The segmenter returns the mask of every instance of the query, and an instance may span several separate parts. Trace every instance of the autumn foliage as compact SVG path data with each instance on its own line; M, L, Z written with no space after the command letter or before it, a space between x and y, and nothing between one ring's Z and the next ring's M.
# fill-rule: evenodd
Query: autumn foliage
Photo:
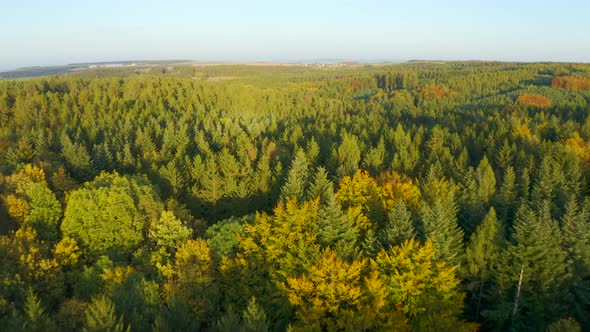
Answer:
M552 87L557 88L561 88L569 90L590 90L590 82L587 78L570 76L562 76L553 78L552 83Z
M455 93L447 87L435 84L429 84L421 87L419 91L422 98L432 100L437 100L446 98L451 96Z
M532 94L526 93L528 94L523 94L518 97L517 99L517 103L523 105L527 106L542 107L547 107L551 106L551 100L548 98L544 96L536 94Z

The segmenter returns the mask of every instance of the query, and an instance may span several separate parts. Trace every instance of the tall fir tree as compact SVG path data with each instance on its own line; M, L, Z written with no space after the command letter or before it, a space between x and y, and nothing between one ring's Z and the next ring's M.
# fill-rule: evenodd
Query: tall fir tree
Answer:
M516 200L517 196L516 177L513 166L509 166L504 173L503 179L500 188L499 192L495 200L496 204L495 204L498 208L498 217L505 221L512 220L515 212Z
M432 206L423 205L420 214L425 237L432 240L436 253L436 258L444 260L450 264L457 265L461 265L463 258L464 251L463 246L463 232L459 227L456 214L457 214L455 205L453 201L444 202L437 199Z
M321 204L326 204L328 200L329 196L333 196L334 190L334 184L329 180L327 171L322 166L318 167L311 183L307 191L306 195L307 199L315 199L319 197Z
M563 248L567 254L571 269L571 278L569 282L569 287L573 297L572 306L569 311L586 329L590 328L590 224L588 221L590 218L590 199L586 198L581 207L577 202L575 198L571 198L566 205L565 212L561 220L561 228L563 236Z
M460 198L460 204L461 208L460 213L460 223L462 227L468 235L471 234L482 220L486 212L485 204L481 197L479 190L478 178L479 174L471 167L465 173Z
M569 293L565 287L570 275L566 253L561 247L562 240L560 231L556 221L552 219L549 201L543 201L536 212L524 202L517 213L512 232L512 244L507 248L506 257L498 266L498 270L494 277L495 286L493 291L488 294L488 299L496 304L494 308L486 311L485 316L494 322L497 328L504 329L513 329L529 331L540 330L564 315L571 300Z
M496 180L494 172L487 158L488 157L484 157L479 164L476 170L476 175L478 186L478 192L480 200L485 203L489 204L496 190Z
M329 247L333 248L339 258L349 260L354 258L356 254L356 249L357 235L354 227L354 223L349 216L342 213L340 204L333 193L328 195L326 204L322 206L318 212L318 227L317 234L319 243L325 247Z
M291 198L295 198L300 202L304 200L307 187L309 183L310 171L310 164L304 151L300 149L297 152L289 170L287 175L286 182L281 189L280 198L282 201L286 201Z
M412 214L407 208L403 200L400 199L388 214L386 223L382 229L380 234L382 244L384 248L392 247L400 244L407 240L415 238L416 232L412 220Z
M107 296L101 296L93 299L84 312L85 318L83 330L85 332L100 332L104 331L121 332L130 332L132 327L128 326L126 328L122 318L117 316L113 302Z
M41 302L32 290L33 289L29 289L24 305L24 314L22 326L21 326L23 331L40 332L47 332L56 331L56 327L55 323L48 315L45 311L43 307Z
M263 309L257 302L255 297L252 297L243 313L243 327L242 331L247 332L265 332L269 331L270 327L268 321L267 316Z
M489 287L490 282L493 276L495 266L498 260L501 256L504 244L504 226L498 219L494 208L492 207L485 217L481 225L480 224L472 236L466 250L466 265L464 270L464 274L467 281L467 287L471 294L469 302L473 317L476 322L479 321L482 305L482 301L484 293Z
M363 255L366 257L374 257L382 250L382 246L375 232L371 227L365 233L363 241L361 245Z

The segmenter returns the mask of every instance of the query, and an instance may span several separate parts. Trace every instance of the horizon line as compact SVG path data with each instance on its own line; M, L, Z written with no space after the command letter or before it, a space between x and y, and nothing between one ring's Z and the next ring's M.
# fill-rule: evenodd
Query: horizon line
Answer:
M470 62L512 63L556 63L579 64L588 64L590 62L586 61L556 60L505 60L480 59L476 58L470 59L418 58L399 59L383 58L357 58L320 57L316 58L286 59L238 59L232 60L196 59L154 59L150 60L144 59L107 60L95 61L87 61L58 64L43 64L13 67L9 67L5 69L0 69L2 73L5 73L28 69L37 68L72 67L80 66L97 65L120 64L133 63L148 64L152 63L185 64L233 65L264 64L275 65L286 64L333 64L351 62L366 64L387 64L421 62L443 62L447 63Z

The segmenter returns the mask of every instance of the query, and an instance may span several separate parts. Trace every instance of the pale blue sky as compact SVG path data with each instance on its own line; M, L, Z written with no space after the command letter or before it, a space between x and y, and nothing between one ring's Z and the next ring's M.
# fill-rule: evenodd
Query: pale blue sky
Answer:
M80 62L144 59L166 59L287 61L332 58L352 60L466 59L533 61L590 61L590 0L497 0L493 1L465 0L434 1L428 0L387 1L383 0L298 1L264 0L239 1L235 0L196 1L180 0L155 1L151 0L0 0L0 69L10 69L22 66L62 64Z

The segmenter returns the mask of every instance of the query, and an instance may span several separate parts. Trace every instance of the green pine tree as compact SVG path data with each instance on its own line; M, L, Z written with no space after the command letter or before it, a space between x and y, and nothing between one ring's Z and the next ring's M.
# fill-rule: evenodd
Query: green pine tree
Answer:
M590 327L590 280L590 225L588 221L590 218L590 199L587 198L581 208L574 198L571 198L566 205L565 212L561 220L561 228L563 236L563 248L566 252L572 269L572 274L569 286L571 292L574 298L569 312L573 315L586 327Z
M126 328L122 317L117 317L114 304L109 298L103 295L98 297L93 298L91 302L86 309L84 313L85 317L84 326L82 330L85 332L104 332L108 331L115 332L130 332L132 327L128 326Z
M316 172L306 194L307 199L315 199L319 197L321 204L326 204L329 196L333 196L334 186L332 182L328 178L328 174L324 167L318 167Z
M547 327L546 332L581 332L582 328L578 322L574 319L570 317L566 318L563 318L553 323Z
M243 327L243 323L238 312L236 312L233 308L229 308L219 319L216 324L216 330L220 332L227 332L242 331Z
M388 214L386 223L381 232L381 241L384 248L392 247L400 244L409 239L415 238L416 234L411 218L412 218L411 212L407 208L403 200L400 199Z
M56 326L54 321L48 316L42 306L42 304L33 291L30 288L25 300L24 309L24 314L22 326L23 331L43 332L52 331L56 330Z
M298 201L303 201L305 197L306 189L308 185L310 174L310 167L308 159L303 150L298 150L288 172L286 182L281 189L280 198L283 202L290 198L297 198Z
M513 166L509 166L506 170L504 174L503 180L498 194L496 197L496 205L498 208L498 217L504 220L511 220L515 212L515 203L517 197L516 178Z
M478 177L479 176L471 166L466 173L465 172L460 199L460 206L462 207L460 215L461 225L468 235L472 233L484 217L486 210L484 202L481 197L479 192Z
M332 247L341 259L352 259L356 253L356 242L357 236L354 227L353 221L346 215L342 213L340 204L333 193L328 195L326 204L322 206L318 212L318 228L317 233L319 242L323 247Z
M252 297L248 304L247 308L243 312L243 322L244 326L243 331L246 332L265 332L269 330L269 324L266 313L264 311L258 304L255 297Z
M487 204L489 203L496 190L496 179L492 168L486 156L484 156L476 170L476 175L478 186L478 191L479 197L481 201Z
M361 159L361 149L359 140L357 136L345 133L342 138L342 142L333 153L332 157L337 169L337 174L339 178L346 176L352 176L357 169Z
M484 292L488 287L494 272L493 270L497 261L500 257L503 249L504 237L504 228L496 216L493 206L484 219L482 223L471 237L468 245L466 249L466 260L465 275L468 282L468 288L471 292L471 308L474 309L474 319L478 322L481 309Z
M424 235L432 240L434 246L436 251L436 258L444 260L450 264L457 265L461 265L463 257L463 231L459 228L455 204L452 200L445 202L437 199L432 206L424 205L421 210L421 218Z
M517 212L512 232L512 244L507 249L506 258L502 260L495 275L496 288L487 296L489 300L496 303L495 307L482 314L495 322L497 327L503 329L512 328L520 330L539 330L551 322L563 317L571 300L569 293L565 287L570 275L566 254L561 247L562 241L561 234L557 224L551 217L550 205L549 201L543 201L536 212L525 203Z
M373 229L369 228L366 233L363 240L362 245L362 252L365 257L374 257L381 251L382 247L380 242Z

